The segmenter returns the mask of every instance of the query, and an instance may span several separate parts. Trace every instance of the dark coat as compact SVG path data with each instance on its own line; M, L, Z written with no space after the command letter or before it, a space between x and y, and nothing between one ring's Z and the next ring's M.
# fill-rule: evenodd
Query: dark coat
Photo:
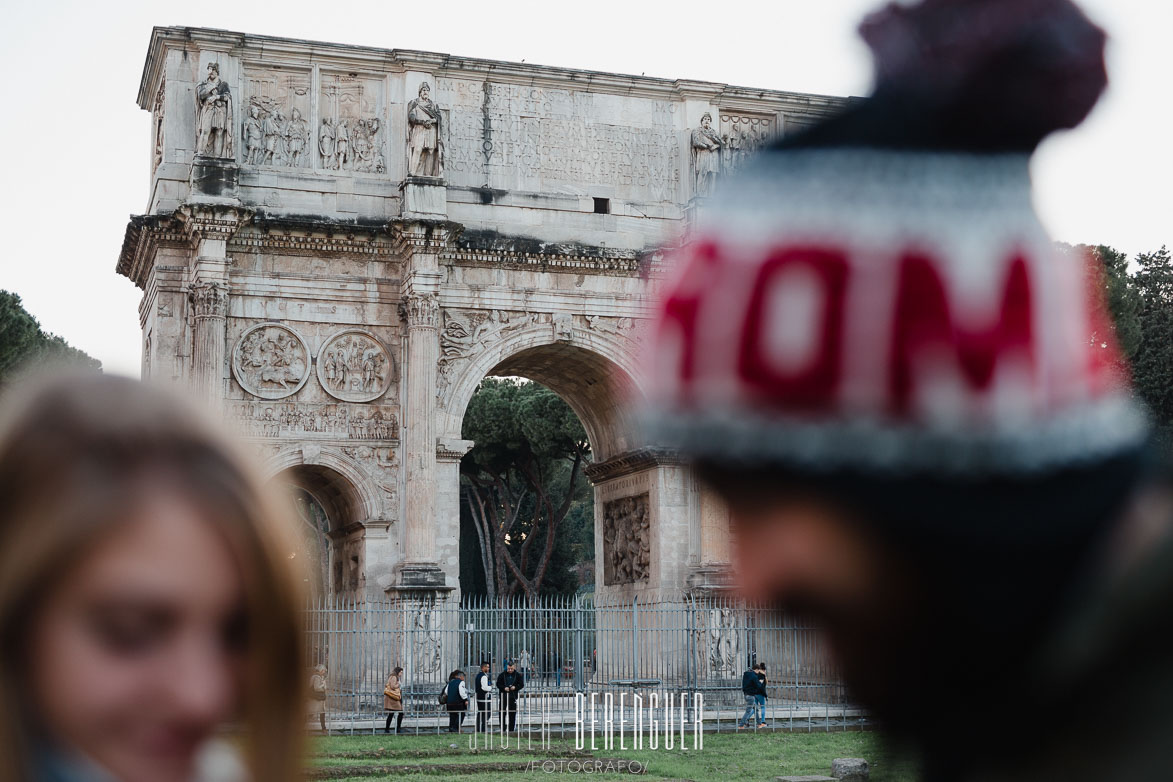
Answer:
M511 700L515 699L525 683L523 674L519 671L512 672L504 671L497 677L496 686L501 693L503 698L507 698ZM506 692L506 688L511 686L516 687L516 691Z
M743 675L742 686L743 693L748 696L765 695L765 688L763 683L755 671L751 669L746 671Z

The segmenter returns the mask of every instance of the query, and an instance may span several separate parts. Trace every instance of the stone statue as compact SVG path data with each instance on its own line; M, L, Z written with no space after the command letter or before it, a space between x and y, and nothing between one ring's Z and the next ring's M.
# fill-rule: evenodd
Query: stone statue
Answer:
M408 175L415 176L442 177L443 171L442 115L439 108L430 98L430 85L426 81L420 86L417 98L410 101L408 108L408 148L409 156Z
M693 130L691 136L691 142L694 178L694 196L709 196L720 170L720 150L723 145L720 136L711 128L712 116L707 111L701 118L701 127Z
M327 117L322 119L322 125L319 136L318 142L319 152L321 156L321 161L323 169L329 169L334 168L335 156L334 152L335 146L335 132L332 119Z
M288 158L288 165L298 167L305 165L303 157L307 139L308 131L307 125L298 108L293 108L290 120L285 130L286 149Z
M234 158L233 135L233 112L231 92L227 83L220 79L219 65L211 62L207 67L208 75L206 80L197 85L196 90L198 105L196 151L198 155L220 158Z
M253 103L249 108L249 114L244 126L242 135L245 145L245 162L250 165L259 165L263 156L264 146L264 136L260 114L260 108Z

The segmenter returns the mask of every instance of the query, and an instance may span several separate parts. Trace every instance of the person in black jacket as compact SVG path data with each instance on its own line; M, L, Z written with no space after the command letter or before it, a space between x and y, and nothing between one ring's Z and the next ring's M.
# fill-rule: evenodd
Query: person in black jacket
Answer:
M481 663L480 670L476 675L474 681L474 689L476 701L476 731L481 732L488 732L488 718L491 707L491 695L493 688L490 677L490 662L486 660Z
M752 726L754 718L758 710L758 695L763 697L762 703L764 704L765 687L763 680L759 678L758 672L763 667L761 663L756 663L743 673L742 687L746 708L744 714L739 720L737 726L739 730L743 728ZM764 720L757 727L765 727Z
M516 670L516 666L513 660L506 660L506 670L499 674L495 685L501 694L501 720L502 730L506 730L506 720L508 719L508 730L512 732L516 731L516 713L518 694L524 686L524 677L522 673Z
M451 673L447 684L445 706L449 716L449 732L458 733L468 709L469 693L465 681L465 673L460 670L456 670Z

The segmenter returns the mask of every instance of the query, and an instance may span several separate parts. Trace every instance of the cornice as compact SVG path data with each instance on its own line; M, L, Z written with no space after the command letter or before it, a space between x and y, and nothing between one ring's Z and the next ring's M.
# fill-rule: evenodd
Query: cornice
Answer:
M116 272L128 278L139 288L145 290L146 281L151 268L151 263L159 247L167 245L180 246L188 246L188 241L181 226L169 215L143 215L131 216L126 229L123 242L116 265Z
M678 454L668 449L659 448L641 448L624 453L602 462L588 465L583 472L594 485L626 476L661 465L679 466L682 462Z
M781 110L798 105L819 105L833 111L846 103L841 97L741 86L685 79L672 79L486 59L408 49L390 49L260 35L210 28L174 27L154 27L138 93L138 106L148 111L157 88L166 49L225 51L249 60L305 68L308 64L371 73L400 73L409 70L430 72L438 77L469 78L540 87L566 88L576 86L586 91L659 99L704 99L722 106L724 101L738 102L752 98L758 111L765 109Z

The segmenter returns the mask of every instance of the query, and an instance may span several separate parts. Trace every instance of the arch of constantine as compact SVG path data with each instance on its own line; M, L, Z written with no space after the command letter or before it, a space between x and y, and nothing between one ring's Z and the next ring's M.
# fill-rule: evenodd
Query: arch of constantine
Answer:
M641 335L660 269L658 249L678 237L716 179L770 135L810 124L843 105L837 98L483 60L416 51L375 49L190 28L155 28L147 55L137 103L152 114L149 200L145 214L131 218L116 269L142 289L143 376L193 387L224 409L237 431L256 445L268 472L304 489L326 510L331 538L328 591L361 600L393 594L452 595L459 591L459 460L473 444L460 438L464 409L485 375L522 376L546 385L567 400L585 425L595 458L587 472L596 492L596 591L618 597L712 591L725 583L729 555L727 518L670 454L642 437L630 414L641 393Z

